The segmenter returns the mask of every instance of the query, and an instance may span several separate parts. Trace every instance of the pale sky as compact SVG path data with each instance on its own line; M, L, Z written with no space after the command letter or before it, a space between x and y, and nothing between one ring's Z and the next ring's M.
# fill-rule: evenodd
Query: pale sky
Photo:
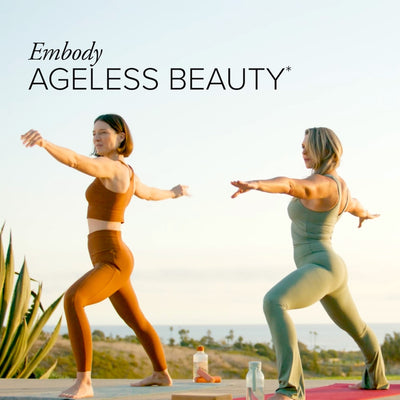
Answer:
M326 126L336 131L345 149L339 173L349 185L351 192L371 211L382 215L357 230L357 219L347 214L338 222L333 244L348 265L350 289L365 321L400 323L397 311L400 307L398 250L399 244L399 127L400 56L398 51L400 3L396 0L370 1L210 1L126 1L48 2L3 2L1 6L1 96L3 150L0 160L0 223L6 221L6 234L12 230L17 270L26 256L31 276L44 283L44 304L48 305L91 267L86 247L86 201L83 193L93 179L57 163L42 148L24 149L18 137L31 128L37 129L50 141L87 155L91 153L91 134L94 118L103 113L118 113L124 117L133 131L135 149L128 161L145 184L168 189L179 183L190 185L191 197L155 203L134 198L126 213L123 236L136 257L132 281L145 314L153 324L230 324L264 323L262 300L265 292L294 268L286 196L251 192L232 201L230 180L265 178L278 176L305 177L308 173L301 158L301 144L306 127ZM107 68L120 68L110 73L121 78L110 83L122 90L90 90L90 60L29 60L35 42L44 42L46 48L63 48L67 40L70 49L89 49L94 41L103 52L93 71L93 87L106 87ZM246 85L242 90L223 90L219 84L204 90L170 90L169 82L171 68L194 69L193 87L206 87L216 67L227 87L228 71L237 86L245 67ZM119 318L107 301L87 309L91 324L120 324ZM47 83L54 68L66 69L53 74L54 79L69 78L67 90L57 90L37 85L28 90L38 67ZM330 322L320 305L291 313L297 323ZM123 75L128 68L136 68L140 89L128 90L122 86L135 84ZM159 82L155 90L145 90L155 82L143 77L144 69ZM71 81L74 67L79 78L75 84L87 90L73 90ZM276 75L288 66L277 81L277 91L267 68ZM250 68L263 68L255 91L254 71ZM54 81L59 87L66 81Z

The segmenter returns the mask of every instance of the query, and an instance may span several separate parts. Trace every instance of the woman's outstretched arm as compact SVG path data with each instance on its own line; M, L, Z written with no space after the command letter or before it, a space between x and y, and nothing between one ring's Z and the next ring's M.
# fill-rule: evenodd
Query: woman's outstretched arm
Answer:
M305 179L296 179L285 177L280 177L264 180L240 181L241 180L231 182L232 185L239 189L230 197L234 198L241 194L251 190L256 190L271 193L287 194L302 199L317 199L327 197L334 188L336 184L333 180L317 174L315 174Z
M116 171L120 166L115 163L111 160L105 157L93 158L79 154L67 148L59 146L44 139L38 131L32 129L23 135L21 135L21 140L26 147L38 146L43 148L54 158L61 163L91 176L102 178L112 178L116 173Z
M355 216L359 218L359 223L358 228L360 228L365 220L372 219L376 218L380 216L380 214L370 214L362 205L358 199L354 198L350 198L349 202L345 211L346 211Z
M135 173L135 190L134 194L139 198L151 201L156 201L168 199L177 198L183 196L188 196L188 186L178 185L169 190L158 189L158 188L148 186L141 182Z

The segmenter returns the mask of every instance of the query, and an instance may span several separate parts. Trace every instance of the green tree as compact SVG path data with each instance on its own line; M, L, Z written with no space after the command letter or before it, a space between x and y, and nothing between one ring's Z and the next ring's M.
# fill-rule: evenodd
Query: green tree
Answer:
M188 347L190 343L189 332L189 330L182 329L178 331L178 333L180 337L180 345L184 347Z
M236 341L233 345L234 348L238 349L242 349L243 347L243 342L244 340L242 336L239 336Z
M205 346L209 348L217 348L221 346L214 340L215 339L211 336L212 332L209 330L207 330L207 335L202 337L200 340L200 343Z
M385 337L384 342L382 346L382 352L384 357L387 362L390 362L395 363L400 361L400 333L398 332L393 332L393 336L389 335L391 334L386 334Z
M92 337L93 341L102 341L106 340L106 337L103 331L99 330L94 330L92 333Z
M258 355L266 357L272 361L275 361L276 358L274 349L267 345L268 344L260 343L256 343L254 346L255 350Z
M234 337L234 332L232 328L229 332L230 333L226 336L225 337L228 343L228 344L233 341Z
M174 330L173 326L169 326L171 327L169 329L171 333L171 337L170 337L168 342L170 346L174 346L175 344L175 339L173 337L173 328Z

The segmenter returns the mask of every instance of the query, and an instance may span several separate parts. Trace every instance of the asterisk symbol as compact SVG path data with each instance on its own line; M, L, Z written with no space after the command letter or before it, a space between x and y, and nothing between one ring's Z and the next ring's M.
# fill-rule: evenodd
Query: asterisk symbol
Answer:
M291 71L292 68L289 66L287 66L286 69L286 71Z

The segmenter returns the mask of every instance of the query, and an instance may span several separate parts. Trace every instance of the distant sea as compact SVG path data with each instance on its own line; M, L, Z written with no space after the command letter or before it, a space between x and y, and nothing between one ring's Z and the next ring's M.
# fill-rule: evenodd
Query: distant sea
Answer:
M176 344L179 344L180 336L178 332L182 329L189 330L188 336L199 341L202 337L207 336L209 331L211 337L218 342L226 339L232 329L233 333L233 343L241 336L244 342L257 343L271 343L271 338L267 324L264 325L156 325L154 326L162 341L165 345L169 343L170 338L174 338ZM316 347L326 350L330 349L346 351L358 350L357 346L353 341L350 336L333 324L297 324L296 328L298 336L298 340L306 345L310 350ZM375 333L380 344L382 344L387 333L393 335L393 332L400 332L400 323L372 323L368 324ZM107 336L118 336L123 337L134 334L127 326L97 325L91 325L92 331L97 330L101 330ZM61 334L67 333L67 326L61 326ZM47 328L51 331L51 326Z

